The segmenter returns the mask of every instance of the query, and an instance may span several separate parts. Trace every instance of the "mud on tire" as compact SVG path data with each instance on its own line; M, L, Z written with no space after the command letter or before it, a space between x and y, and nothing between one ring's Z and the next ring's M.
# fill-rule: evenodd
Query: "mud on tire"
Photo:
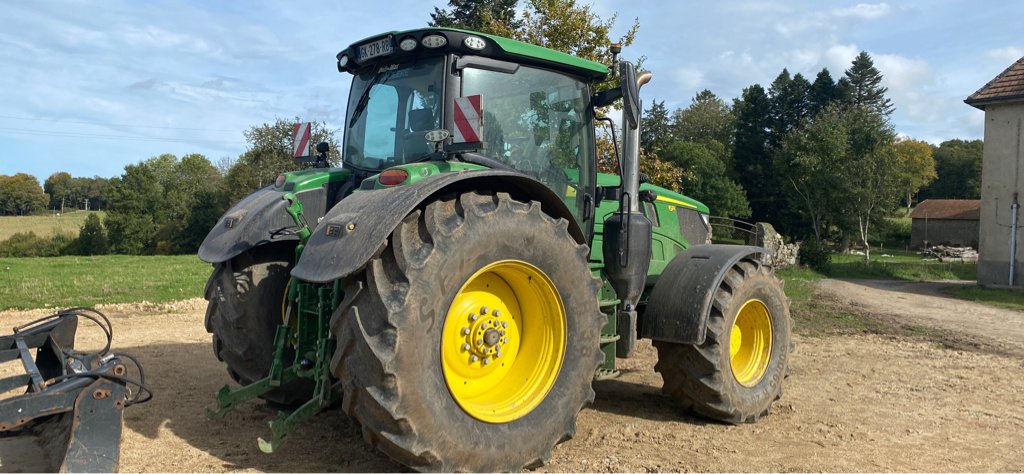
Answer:
M226 364L229 375L239 384L246 385L267 375L273 358L275 329L282 320L282 305L294 257L294 244L269 244L246 251L230 260L216 265L206 287L205 297L208 301L205 323L207 331L212 333L213 350L218 359ZM313 385L309 380L301 379L260 396L265 400L284 406L298 405L311 397ZM291 352L285 354L285 361L291 361L295 354Z
M383 251L368 263L364 273L345 283L345 299L334 314L330 326L339 343L330 367L343 383L343 410L361 423L365 440L397 461L418 470L463 471L511 471L548 461L553 445L574 436L578 411L595 397L590 383L603 356L599 349L600 330L605 320L598 308L596 293L599 285L587 266L588 248L573 241L567 230L567 223L544 214L538 202L523 203L504 195L467 194L432 202L408 215L393 233ZM564 308L566 336L560 370L536 407L508 422L485 422L463 409L450 390L442 364L442 334L454 300L482 268L508 261L523 262L551 281Z
M705 342L699 346L658 341L653 342L658 352L658 361L655 368L664 378L663 393L674 399L684 408L706 417L731 423L752 422L769 413L771 406L782 394L782 383L787 373L788 359L791 348L791 324L788 301L782 289L781 282L764 266L755 260L747 259L739 262L729 270L714 296L712 308L707 325ZM764 350L767 360L765 364L753 364L756 373L744 372L741 367L733 368L734 362L738 367L743 361L733 357L730 346L741 339L734 325L741 310L748 311L746 304L761 302L770 320L770 350Z

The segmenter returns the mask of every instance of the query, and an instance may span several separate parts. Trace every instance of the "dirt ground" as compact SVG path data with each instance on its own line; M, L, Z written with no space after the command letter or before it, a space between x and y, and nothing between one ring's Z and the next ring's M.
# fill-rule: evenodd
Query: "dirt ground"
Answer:
M635 358L621 361L622 378L596 383L597 403L580 413L577 437L557 447L545 471L1024 471L1024 313L936 297L933 286L903 287L910 293L897 293L883 284L826 281L821 289L823 295L841 295L847 305L887 318L910 318L917 324L936 325L977 343L972 350L951 349L923 339L867 335L797 338L785 391L772 415L754 424L733 427L696 418L674 409L660 393L661 379L653 370L657 352L645 343ZM213 404L213 393L229 379L213 355L202 321L205 301L195 300L163 306L133 305L103 308L114 322L114 348L139 356L156 395L151 403L126 409L120 470L127 472L322 471L400 471L405 469L364 445L357 424L336 410L325 413L295 434L279 452L268 456L257 449L256 438L269 432L266 424L276 413L259 402L250 402L217 421L207 420L202 409ZM0 450L0 471L16 468L26 453ZM0 325L8 327L37 313L0 313Z

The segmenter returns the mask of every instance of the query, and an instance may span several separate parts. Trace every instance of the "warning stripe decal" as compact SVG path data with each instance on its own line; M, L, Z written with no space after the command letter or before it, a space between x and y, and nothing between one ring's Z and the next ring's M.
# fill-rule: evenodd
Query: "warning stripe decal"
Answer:
M294 140L293 156L298 157L309 156L310 136L310 122L298 123L293 126Z
M455 98L454 117L454 126L453 142L458 143L477 142L481 141L481 135L480 131L482 127L481 112L481 95Z

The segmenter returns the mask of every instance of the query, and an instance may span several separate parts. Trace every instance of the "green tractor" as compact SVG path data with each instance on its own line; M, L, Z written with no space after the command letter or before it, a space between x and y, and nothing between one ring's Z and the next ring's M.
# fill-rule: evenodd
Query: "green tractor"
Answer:
M790 320L787 300L771 268L761 264L761 247L711 245L707 207L689 197L643 182L638 168L639 88L651 78L624 61L610 67L530 44L470 31L431 28L382 34L359 41L337 54L339 72L352 74L340 168L326 168L326 144L320 144L316 167L285 174L229 209L205 240L198 255L215 267L204 294L209 301L206 322L215 353L241 388L220 390L214 417L255 396L295 409L271 422L272 438L259 441L263 451L274 451L299 424L335 403L360 423L365 440L398 462L418 470L507 471L547 462L555 445L574 436L578 411L594 400L593 380L616 377L615 360L633 354L638 337L653 340L666 394L686 410L729 423L751 422L766 414L780 394L790 348ZM596 173L595 111L621 100L624 134L620 160L621 177ZM596 93L592 88L616 71L622 87Z

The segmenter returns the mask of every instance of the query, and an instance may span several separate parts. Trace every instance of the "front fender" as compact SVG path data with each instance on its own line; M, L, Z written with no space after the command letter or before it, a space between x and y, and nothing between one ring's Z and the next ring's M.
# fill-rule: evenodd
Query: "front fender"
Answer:
M703 344L706 333L706 327L714 295L729 269L742 260L765 252L764 248L752 246L724 245L711 244L694 246L679 254L667 265L651 292L643 315L641 336L653 340L684 344Z
M267 186L245 197L223 215L201 244L198 255L201 260L211 263L218 263L226 261L253 247L274 241L298 240L297 236L290 234L273 237L272 231L286 227L294 227L294 222L286 211L287 204L282 198L284 192ZM315 223L326 211L327 190L321 186L294 193L303 204L304 215L308 222Z
M569 209L555 193L538 181L520 173L500 170L479 170L446 173L408 185L378 190L367 190L354 193L333 207L313 232L291 274L295 278L311 282L324 283L350 275L362 268L382 247L391 233L408 214L423 203L431 201L440 194L468 192L478 190L508 193L517 199L539 201L544 212L556 218L565 218L568 222L569 232L578 243L585 243L585 236Z

